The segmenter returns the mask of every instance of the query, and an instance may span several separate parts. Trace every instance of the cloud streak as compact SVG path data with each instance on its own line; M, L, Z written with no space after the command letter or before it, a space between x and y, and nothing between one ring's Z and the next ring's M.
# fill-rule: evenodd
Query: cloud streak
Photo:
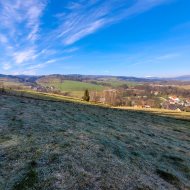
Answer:
M16 64L22 64L22 63L30 60L34 60L36 57L35 50L33 49L27 49L29 50L19 51L21 52L16 52L13 54L13 58Z
M3 55L5 60L9 60L9 65L2 65L2 70L7 70L15 65L22 65L26 62L35 60L37 57L36 53L38 48L37 40L40 40L40 34L41 17L44 11L47 4L47 0L29 0L25 1L19 0L0 0L0 21L1 19L0 30L2 31L0 35L0 41L1 45L5 50Z
M8 40L5 35L1 34L0 35L0 43L7 43L8 41Z
M133 3L129 3L125 0L118 0L117 2L113 0L107 1L101 1L97 0L91 1L84 1L86 0L78 2L74 1L70 3L69 9L68 13L63 15L62 20L62 24L58 27L56 36L62 39L65 45L70 45L74 43L88 35L93 33L102 28L108 25L118 22L123 19L126 19L133 15L139 14L161 4L168 2L168 0L141 0L133 1Z
M32 40L36 39L37 34L39 30L40 22L40 18L42 14L45 7L46 3L45 1L35 0L21 1L23 0L9 0L3 1L5 0L0 0L0 11L1 9L0 15L1 21L1 25L4 30L8 32L9 36L10 37L15 38L15 35L21 36L21 35L25 37L25 35L29 36L29 39Z
M117 0L119 1L111 0L76 0L59 2L61 7L58 12L54 12L51 8L53 1L43 0L0 0L0 18L1 22L0 27L1 32L0 35L0 44L5 49L4 60L5 63L8 59L9 64L1 66L5 70L18 66L26 69L25 67L29 62L30 68L37 69L47 65L48 60L56 60L63 54L70 54L78 49L77 47L73 48L72 45L83 38L98 31L102 28L121 21L122 19L126 19L133 15L139 14L161 4L168 2L172 0ZM44 20L43 16L48 16L49 20ZM44 29L43 25L50 25L50 27ZM47 12L51 15L45 15L47 9L52 11ZM58 2L53 6L58 6Z

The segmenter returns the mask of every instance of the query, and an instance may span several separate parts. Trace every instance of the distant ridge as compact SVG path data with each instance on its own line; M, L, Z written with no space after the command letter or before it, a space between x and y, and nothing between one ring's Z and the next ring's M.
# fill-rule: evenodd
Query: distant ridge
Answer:
M190 81L190 75L184 75L182 76L166 78L162 77L164 78L160 77L146 77L147 79L154 80L159 80L163 81L164 80L169 81L173 80L174 81Z
M160 77L142 77L124 76L118 76L100 75L89 75L73 74L63 75L59 74L45 75L38 76L32 75L8 75L0 74L0 78L4 78L15 79L25 82L33 82L40 78L45 77L54 77L61 78L67 80L81 80L90 79L111 78L116 78L120 80L132 81L137 82L147 82L172 81L190 81L190 75L186 75L175 77L168 78Z
M185 81L190 81L190 75L183 75L185 76L180 76L175 78L176 80Z

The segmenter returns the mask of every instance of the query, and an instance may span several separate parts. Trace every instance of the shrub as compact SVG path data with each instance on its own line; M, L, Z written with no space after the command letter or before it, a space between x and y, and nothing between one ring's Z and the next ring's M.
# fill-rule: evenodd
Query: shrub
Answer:
M90 100L89 91L86 89L84 92L84 96L81 98L85 101L89 101Z

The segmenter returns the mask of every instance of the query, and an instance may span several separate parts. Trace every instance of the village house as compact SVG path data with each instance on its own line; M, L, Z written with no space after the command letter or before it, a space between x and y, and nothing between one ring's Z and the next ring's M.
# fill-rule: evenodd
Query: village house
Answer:
M175 96L171 96L170 95L169 100L171 104L179 103L180 101L181 100L177 97Z

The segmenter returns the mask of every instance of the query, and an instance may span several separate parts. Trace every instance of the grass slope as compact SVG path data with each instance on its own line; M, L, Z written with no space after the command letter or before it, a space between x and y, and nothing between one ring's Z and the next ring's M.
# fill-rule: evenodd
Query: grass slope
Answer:
M105 108L79 104L70 102L55 102L1 95L0 98L0 189L6 190L13 189L39 189L43 190L58 189L77 189L81 190L94 189L114 190L119 189L190 189L190 122L138 112Z
M12 87L27 88L25 89L29 88L23 83L12 79L11 81L11 79L1 78L0 79L0 87L3 86L7 87L7 88Z
M97 83L101 85L102 84L109 84L107 85L113 87L111 88L116 88L121 86L123 85L127 85L131 87L134 86L140 85L142 83L136 82L127 81L116 79L118 78L107 78L109 79L105 78L100 78L102 79L96 80Z
M120 109L129 110L137 112L147 112L149 113L158 115L163 116L175 118L177 119L188 120L190 121L190 112L179 111L173 110L162 109L152 108L139 108L131 107L121 106L117 106L119 107L115 107L113 108Z
M88 82L84 82L68 80L63 80L65 81L61 82L62 81L56 78L49 78L45 80L43 80L41 79L37 81L37 83L43 86L49 86L47 87L53 86L57 89L62 91L65 92L70 92L70 95L74 97L82 97L84 93L84 90L87 89L91 91L102 91L109 88L116 88L125 84L126 84L129 86L135 86L140 84L141 83L125 81L116 79L117 78L101 78L97 80L93 80ZM90 82L95 82L98 84L94 84Z

